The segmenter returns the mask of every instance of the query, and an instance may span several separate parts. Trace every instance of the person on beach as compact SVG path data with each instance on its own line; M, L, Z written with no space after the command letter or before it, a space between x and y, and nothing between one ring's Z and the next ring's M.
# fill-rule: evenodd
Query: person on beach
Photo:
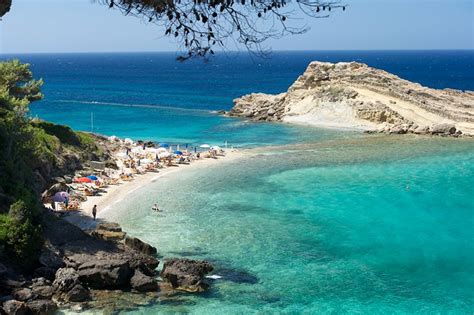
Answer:
M96 220L97 209L97 205L94 205L92 211L93 219Z
M68 208L69 202L69 198L65 198L65 202L64 200L65 206L66 211Z

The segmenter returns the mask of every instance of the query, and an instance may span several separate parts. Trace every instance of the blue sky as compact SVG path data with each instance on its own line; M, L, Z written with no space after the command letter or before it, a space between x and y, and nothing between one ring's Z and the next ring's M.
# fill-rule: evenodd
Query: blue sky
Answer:
M306 24L312 28L306 34L268 41L266 45L274 50L351 50L394 49L474 49L474 0L345 0L349 7L345 12L337 12L327 19L314 19L306 18L297 22ZM162 36L163 30L154 25L145 23L132 17L126 17L90 0L13 0L13 8L0 23L0 53L59 52L114 52L137 51L175 51L177 47L174 42ZM229 48L234 51L235 46Z

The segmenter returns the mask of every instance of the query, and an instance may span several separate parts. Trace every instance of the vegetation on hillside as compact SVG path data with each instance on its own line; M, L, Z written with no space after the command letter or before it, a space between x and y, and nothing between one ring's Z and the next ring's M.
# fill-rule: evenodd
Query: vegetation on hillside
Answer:
M42 95L40 89L43 84L42 80L34 80L28 64L23 64L16 60L5 62L0 62L0 259L9 260L15 264L24 268L31 268L35 262L42 244L41 232L42 206L39 201L39 196L52 176L62 175L61 172L75 171L67 166L67 159L83 160L90 154L101 155L101 148L96 145L93 135L73 131L71 128L43 121L29 119L27 114L30 102L42 99Z

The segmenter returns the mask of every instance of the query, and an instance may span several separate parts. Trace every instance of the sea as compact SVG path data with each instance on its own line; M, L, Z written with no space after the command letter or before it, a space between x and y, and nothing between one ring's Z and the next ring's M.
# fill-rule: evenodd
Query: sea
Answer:
M326 129L277 123L250 122L244 119L223 117L216 112L230 109L235 98L252 92L279 93L286 91L311 61L354 61L366 63L429 87L474 90L474 51L309 51L305 52L275 52L264 58L243 53L222 53L207 61L199 59L177 62L173 53L36 54L32 55L0 55L0 59L17 58L30 64L36 78L44 78L44 100L32 104L29 115L69 126L74 129L183 146L197 146L204 143L237 148L246 153L242 157L187 171L171 173L132 193L102 214L121 224L127 232L156 246L161 260L176 257L209 260L215 267L213 274L223 277L213 281L207 293L165 296L121 312L125 314L474 314L474 140L465 138L369 135L353 130ZM149 208L156 202L165 210L159 214L153 213Z

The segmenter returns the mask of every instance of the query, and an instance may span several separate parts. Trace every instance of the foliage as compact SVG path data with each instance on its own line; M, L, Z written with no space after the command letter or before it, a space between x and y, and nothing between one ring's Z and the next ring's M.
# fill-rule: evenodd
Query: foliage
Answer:
M165 29L165 35L176 39L186 53L179 58L183 60L195 56L207 56L214 53L214 46L225 48L229 45L228 40L235 41L237 45L242 45L251 51L264 54L263 43L270 38L279 38L288 34L301 34L309 29L304 25L293 25L298 19L298 11L309 17L318 18L328 17L331 11L338 8L344 11L346 6L338 0L297 0L293 1L281 0L218 0L202 1L190 0L174 1L152 0L95 0L112 8L116 8L126 15L132 15L142 18L149 23L155 23Z
M0 63L0 202L0 255L13 261L19 266L26 268L31 267L37 256L42 242L40 225L41 221L39 198L39 194L43 188L38 182L38 178L50 178L53 169L59 169L59 165L64 165L63 155L73 153L79 156L100 155L102 149L95 144L95 138L90 134L74 131L68 127L37 120L31 120L27 115L29 103L42 98L40 88L42 84L42 80L34 80L27 64L21 64L18 60Z
M59 139L62 144L65 144L77 146L81 144L81 140L79 137L69 126L59 125L44 121L33 121L32 124L37 127L42 129L49 135L54 136Z
M13 205L4 204L0 206L0 210L4 212L8 211L8 215L4 214L0 215L0 242L1 254L15 262L22 267L30 268L37 256L42 242L38 201L34 189L36 183L34 174L35 170L41 167L43 162L54 159L53 151L58 147L59 141L49 135L42 129L34 127L26 116L30 102L41 99L42 95L40 89L42 80L33 80L28 64L22 64L17 60L0 63L0 191Z
M42 242L41 230L39 226L31 223L30 219L26 219L22 221L18 221L13 217L6 215L0 215L0 255L4 259L8 259L14 262L19 266L24 268L28 268L32 267L41 248Z

